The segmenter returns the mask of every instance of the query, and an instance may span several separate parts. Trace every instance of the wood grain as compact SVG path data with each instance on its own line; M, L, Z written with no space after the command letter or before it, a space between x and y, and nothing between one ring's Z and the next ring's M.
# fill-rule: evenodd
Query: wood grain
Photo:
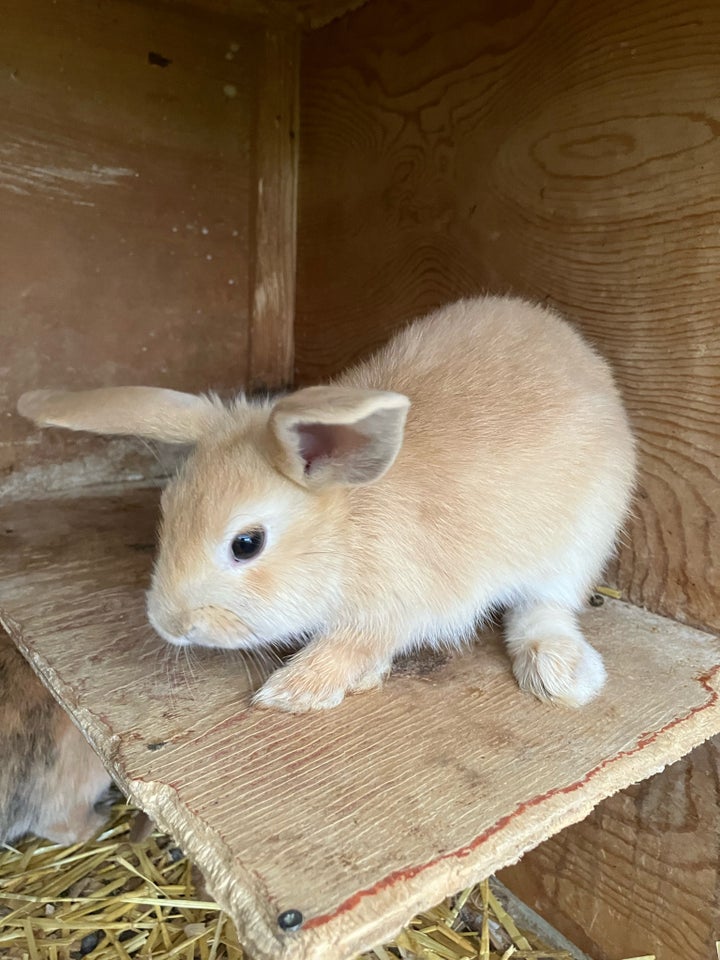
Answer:
M720 937L720 843L717 827L717 812L720 799L720 742L716 737L664 772L601 803L583 823L568 828L527 854L518 866L509 868L500 875L506 884L596 960L613 960L621 956L655 955L660 960L709 957L715 954L715 943Z
M305 26L311 29L316 29L327 24L364 5L369 0L276 0L276 7L292 7Z
M260 680L239 653L199 650L177 657L153 635L145 615L145 590L150 570L158 493L129 490L121 495L18 504L0 510L0 619L134 799L195 858L221 904L230 910L256 960L350 960L363 948L387 939L417 911L508 863L550 835L585 816L598 801L676 759L720 729L720 642L691 629L619 603L587 612L583 628L605 656L610 676L607 690L597 701L577 712L547 707L518 691L499 637L486 632L475 646L454 656L423 657L400 664L383 690L352 697L336 709L313 715L292 716L250 707L250 691ZM278 912L297 907L306 918L301 932L284 936L276 925Z
M145 2L176 7L180 4L190 6L203 11L219 12L240 17L246 21L269 26L300 27L307 29L317 29L361 6L369 0L145 0Z
M298 113L299 77L299 32L269 26L263 32L254 144L254 209L252 215L253 248L251 258L250 301L250 322L248 382L255 389L288 387L293 379L295 299Z
M74 388L127 383L149 383L190 390L241 388L245 380L248 351L248 270L252 121L259 31L234 18L180 6L176 9L114 0L84 1L71 5L34 0L19 5L3 0L0 45L0 487L7 494L101 478L128 479L162 471L139 445L107 444L84 437L37 432L13 412L18 395L25 390L52 386Z
M574 3L569 0L515 0L508 4L471 0L378 0L304 39L302 77L298 295L296 351L299 382L322 380L383 342L397 326L445 301L482 291L515 292L555 304L574 319L613 364L638 435L643 465L635 512L614 576L631 601L685 621L720 630L720 323L720 200L720 102L717 95L720 6L711 0Z

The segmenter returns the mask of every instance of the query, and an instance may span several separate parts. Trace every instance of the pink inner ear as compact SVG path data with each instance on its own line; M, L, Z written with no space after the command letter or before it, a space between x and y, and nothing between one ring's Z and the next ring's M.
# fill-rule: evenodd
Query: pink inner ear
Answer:
M298 437L298 451L305 464L305 474L311 473L316 462L324 460L339 461L347 458L367 444L367 438L353 426L342 424L308 423L295 424L295 431Z

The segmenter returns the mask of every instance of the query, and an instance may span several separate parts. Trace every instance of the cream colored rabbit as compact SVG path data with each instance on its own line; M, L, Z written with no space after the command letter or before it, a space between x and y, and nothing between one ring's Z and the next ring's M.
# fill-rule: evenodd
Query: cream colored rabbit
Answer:
M112 388L81 393L34 392L21 397L19 410L40 424L195 443L195 451L163 494L161 542L148 600L149 619L169 643L250 649L300 637L303 645L290 663L273 673L254 698L257 704L293 711L333 707L348 693L379 685L396 655L417 646L458 644L473 637L476 625L495 609L506 608L506 641L519 685L544 700L582 705L599 693L606 676L601 658L583 637L576 617L607 560L629 505L635 470L634 442L607 364L555 312L515 299L491 297L457 302L406 328L377 354L328 385L300 390L274 402L221 404L217 399L149 388Z

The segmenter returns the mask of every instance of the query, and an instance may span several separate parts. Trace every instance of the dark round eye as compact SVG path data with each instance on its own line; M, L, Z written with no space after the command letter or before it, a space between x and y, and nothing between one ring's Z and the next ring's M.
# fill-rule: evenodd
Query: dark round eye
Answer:
M238 534L232 541L231 546L231 550L233 557L236 561L246 561L254 558L261 552L265 544L266 537L264 529L255 529Z

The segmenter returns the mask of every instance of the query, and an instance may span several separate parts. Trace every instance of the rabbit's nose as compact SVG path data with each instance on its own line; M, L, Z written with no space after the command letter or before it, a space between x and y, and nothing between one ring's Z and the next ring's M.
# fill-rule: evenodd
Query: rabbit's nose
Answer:
M185 636L188 625L185 617L181 614L169 612L161 606L153 601L152 595L148 599L147 612L149 622L158 635L168 642L180 646L185 645L189 642Z
M169 631L159 623L151 618L149 618L154 630L162 639L171 644L177 646L187 646L190 642L182 631Z

